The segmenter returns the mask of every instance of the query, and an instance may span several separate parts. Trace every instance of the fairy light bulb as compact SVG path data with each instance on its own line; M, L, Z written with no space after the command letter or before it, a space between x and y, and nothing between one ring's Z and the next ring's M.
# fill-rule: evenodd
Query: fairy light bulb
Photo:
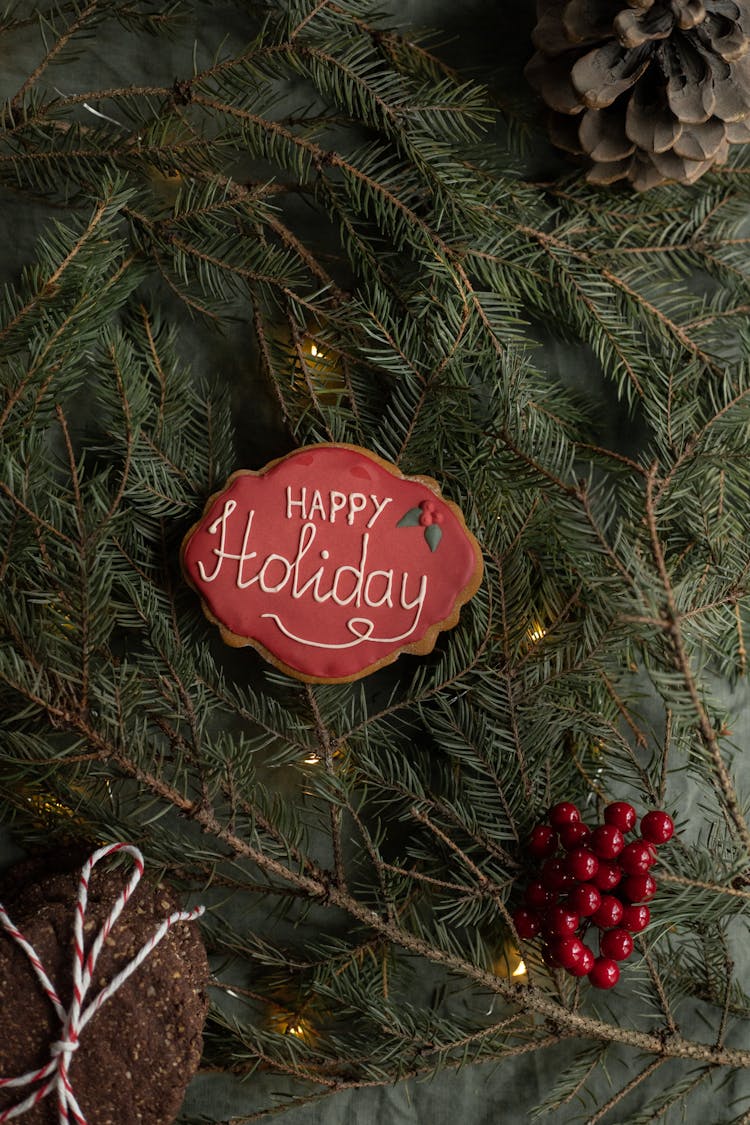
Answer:
M316 1032L313 1023L302 1014L291 1012L287 1009L279 1009L272 1014L270 1022L272 1030L279 1034L293 1038L308 1045L312 1044L316 1038Z
M339 354L333 349L327 347L310 335L304 335L300 341L298 354L296 358L297 377L304 382L308 382L316 396L323 402L337 403L346 391L343 367ZM304 366L304 372L299 369Z
M509 942L502 950L493 966L493 971L496 976L518 980L527 977L527 967L517 947Z

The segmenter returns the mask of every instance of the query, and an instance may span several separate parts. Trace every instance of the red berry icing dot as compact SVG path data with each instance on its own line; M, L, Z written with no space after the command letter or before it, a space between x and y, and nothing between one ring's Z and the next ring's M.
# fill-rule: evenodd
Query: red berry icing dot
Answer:
M623 905L617 897L610 895L603 895L599 908L591 917L592 922L601 929L613 928L619 926L622 920L623 914Z
M641 821L641 833L644 839L656 845L664 844L671 838L674 832L674 823L669 815L662 811L653 811L646 814Z
M592 849L600 859L611 860L617 858L624 846L624 839L622 831L614 825L606 824L597 827L593 830L590 845Z
M551 826L544 824L539 824L534 827L531 832L528 844L528 851L533 858L542 859L553 855L557 849L558 841L557 834Z
M632 935L624 928L617 928L605 932L600 939L600 951L603 956L618 961L627 959L633 952L634 945Z
M437 504L433 501L428 500L420 502L419 506L422 511L419 521L420 525L426 527L434 523L443 524L443 516L438 510Z
M650 912L649 907L643 904L635 905L629 904L624 907L621 926L632 934L639 933L646 928L650 921Z
M562 825L581 821L580 813L574 804L567 802L561 802L551 807L549 811L549 820L552 825L556 827L561 827Z
M519 937L525 940L529 940L535 937L540 933L541 925L539 915L534 912L524 908L520 908L512 913L513 922Z
M651 875L645 874L637 874L628 876L622 883L621 888L623 896L632 903L641 903L650 900L656 892L657 886L655 879Z
M601 905L602 895L596 887L588 883L582 883L572 888L567 897L567 903L571 909L578 913L582 917L589 917L595 913Z
M618 861L624 873L630 875L646 873L656 859L651 845L642 840L636 840L630 843L626 844L619 856Z
M587 976L594 987L602 989L608 989L613 987L617 984L620 975L620 971L616 962L610 958L600 956L595 961L593 967Z
M599 867L599 860L593 852L584 847L579 847L570 851L565 862L566 868L570 875L578 881L583 882L590 880L597 874Z
M637 818L637 814L635 809L631 804L621 801L610 803L604 810L604 819L606 824L615 826L625 833L633 830L636 824Z

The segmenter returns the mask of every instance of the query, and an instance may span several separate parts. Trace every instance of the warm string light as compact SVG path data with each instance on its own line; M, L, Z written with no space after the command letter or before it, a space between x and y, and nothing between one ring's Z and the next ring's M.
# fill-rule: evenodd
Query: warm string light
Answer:
M509 942L504 948L494 965L493 970L496 976L518 979L527 977L527 968L518 948Z
M304 335L300 341L296 357L297 378L304 382L306 377L317 397L324 403L336 403L346 392L346 386L341 359L337 353L325 347L321 342L310 335ZM305 372L299 370L304 363Z
M75 812L56 798L52 794L38 793L28 793L23 795L26 802L37 816L42 820L51 820L57 817L70 818L75 818Z
M316 1040L316 1033L313 1022L300 1013L295 1013L284 1009L280 1009L272 1013L270 1023L272 1030L279 1034L291 1037L310 1046Z
M324 756L311 749L302 760L304 764L312 766L320 765L324 760ZM343 743L331 752L331 757L334 761L340 757L343 749Z
M538 620L533 620L526 633L526 637L528 641L534 644L539 643L547 634L548 630L544 628Z
M72 806L57 798L53 793L45 791L34 785L22 786L20 794L28 807L34 815L35 824L45 828L56 827L59 821L71 821L71 826L85 826L88 822L75 805L77 796L82 804L84 798L93 796L91 791L78 784L69 784L70 798L74 803ZM109 779L103 779L103 785L110 802L114 803L111 783Z

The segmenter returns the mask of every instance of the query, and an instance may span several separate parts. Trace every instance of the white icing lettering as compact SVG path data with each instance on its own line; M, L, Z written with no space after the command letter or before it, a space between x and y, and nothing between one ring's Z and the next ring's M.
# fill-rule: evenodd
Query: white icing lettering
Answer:
M348 498L346 494L338 491L332 491L329 493L330 513L330 522L335 524L335 517L337 513L346 507Z
M301 500L292 500L291 495L292 491L291 486L286 486L286 518L290 519L294 514L291 509L297 507L301 509L300 513L301 519L307 519L306 500L306 495L307 491L305 487L301 487Z
M394 607L394 569L366 571L370 537L367 531L362 532L359 562L355 565L343 564L327 574L325 563L330 559L330 551L324 548L316 553L324 563L303 577L301 570L302 563L311 552L318 533L316 525L308 520L301 527L295 556L290 559L279 553L269 553L253 576L246 577L246 565L257 557L257 551L249 550L255 515L254 508L247 512L241 550L237 552L227 550L228 523L237 506L236 500L228 499L220 515L207 528L210 534L219 536L219 545L210 549L217 562L210 574L199 560L196 567L202 580L210 584L218 577L226 559L238 564L234 583L237 589L244 590L257 583L262 593L273 595L284 592L295 601L307 596L320 606L332 600L339 607L366 605L371 608ZM380 637L375 635L376 623L365 617L351 617L344 626L353 639L340 643L328 643L298 636L290 630L278 614L266 613L260 616L274 622L284 635L304 646L323 649L349 649L369 641L375 644L397 644L407 641L417 630L427 596L428 576L421 575L416 595L409 594L410 574L402 571L398 603L399 609L415 612L410 627L398 636ZM287 518L292 517L294 507L307 511L309 516L320 507L325 518L321 495L316 491L308 510L306 488L301 488L301 498L295 499L287 488ZM353 493L348 496L347 524L366 506L368 499L364 494ZM370 522L378 518L390 500L370 496L376 510ZM339 504L336 510L343 511L343 505ZM273 567L280 568L274 576ZM351 590L345 592L351 581ZM324 588L330 579L329 589Z
M251 509L248 514L243 541L242 551L239 557L236 583L237 589L242 589L246 588L256 581L257 577L251 578L246 581L243 578L243 569L246 560L251 560L257 557L257 552L247 552L248 542L251 529L255 513L255 509Z
M393 608L392 594L393 574L393 570L385 571L377 570L371 572L367 578L364 589L364 600L367 605L376 608L386 604L389 608ZM377 599L372 596L370 589L370 585L376 578L381 578L385 579L385 588L381 597Z
M319 512L323 520L327 520L326 512L321 495L320 491L316 489L313 494L313 496L306 518L311 520L316 513Z
M379 502L377 496L370 494L370 498L375 506L376 510L372 517L370 519L367 524L368 529L372 528L374 524L381 514L386 506L391 502L392 498L388 497Z
M258 581L261 590L265 593L278 593L287 584L292 567L288 560L282 556L277 554L271 554L265 560L258 574L251 582ZM284 568L284 576L277 584L273 585L266 584L266 574L268 567L276 562L281 563Z
M324 604L330 597L331 593L320 595L319 586L325 567L319 567L307 581L300 587L298 586L299 574L299 564L311 548L317 533L315 525L311 523L306 523L301 530L297 553L291 565L291 569L294 573L291 597L298 600L312 587L312 597L319 604Z
M411 609L419 606L420 614L426 593L427 581L427 576L422 576L419 591L415 600L411 602L406 600L406 588L409 577L408 572L404 572L402 576L400 596L400 604L403 609Z
M358 567L344 565L336 569L331 595L336 603L341 606L346 606L353 601L358 609L361 604L361 600L369 538L369 534L363 533L360 562ZM354 588L348 596L342 598L338 591L339 583L342 575L351 573L355 579Z
M278 615L272 613L262 614L262 618L273 620L281 632L287 637L304 646L332 650L339 650L353 648L367 641L377 644L396 644L407 640L415 632L420 619L423 602L420 602L418 611L409 629L399 635L391 637L377 637L373 635L375 627L375 623L366 618L352 618L347 621L346 626L350 633L354 636L354 640L343 643L327 643L305 639L288 630Z
M364 510L367 505L367 497L363 493L349 493L349 509L347 517L347 522L350 526L353 524L356 514Z
M201 560L197 564L200 575L203 581L208 582L214 581L218 576L225 558L230 557L225 550L226 539L227 521L237 507L236 501L232 499L227 499L222 513L209 527L209 532L214 535L221 527L221 535L219 547L213 548L213 552L217 557L217 563L212 574L208 576Z
M393 498L387 496L381 500L375 493L367 495L358 492L348 493L330 489L325 500L325 493L315 488L308 502L308 487L301 487L296 497L291 486L286 486L286 518L290 519L296 516L303 520L310 520L315 518L335 524L337 514L345 512L348 525L352 525L359 514L365 511L371 503L374 510L366 524L367 530L371 529Z

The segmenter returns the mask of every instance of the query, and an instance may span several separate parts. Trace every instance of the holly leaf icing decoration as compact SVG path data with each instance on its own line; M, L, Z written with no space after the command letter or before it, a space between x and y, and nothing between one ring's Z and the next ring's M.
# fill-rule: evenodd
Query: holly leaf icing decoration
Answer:
M437 524L431 524L425 528L425 539L432 552L436 551L442 538L442 528Z
M420 525L420 519L423 514L421 507L414 507L408 511L398 522L396 526L399 527L412 527Z

